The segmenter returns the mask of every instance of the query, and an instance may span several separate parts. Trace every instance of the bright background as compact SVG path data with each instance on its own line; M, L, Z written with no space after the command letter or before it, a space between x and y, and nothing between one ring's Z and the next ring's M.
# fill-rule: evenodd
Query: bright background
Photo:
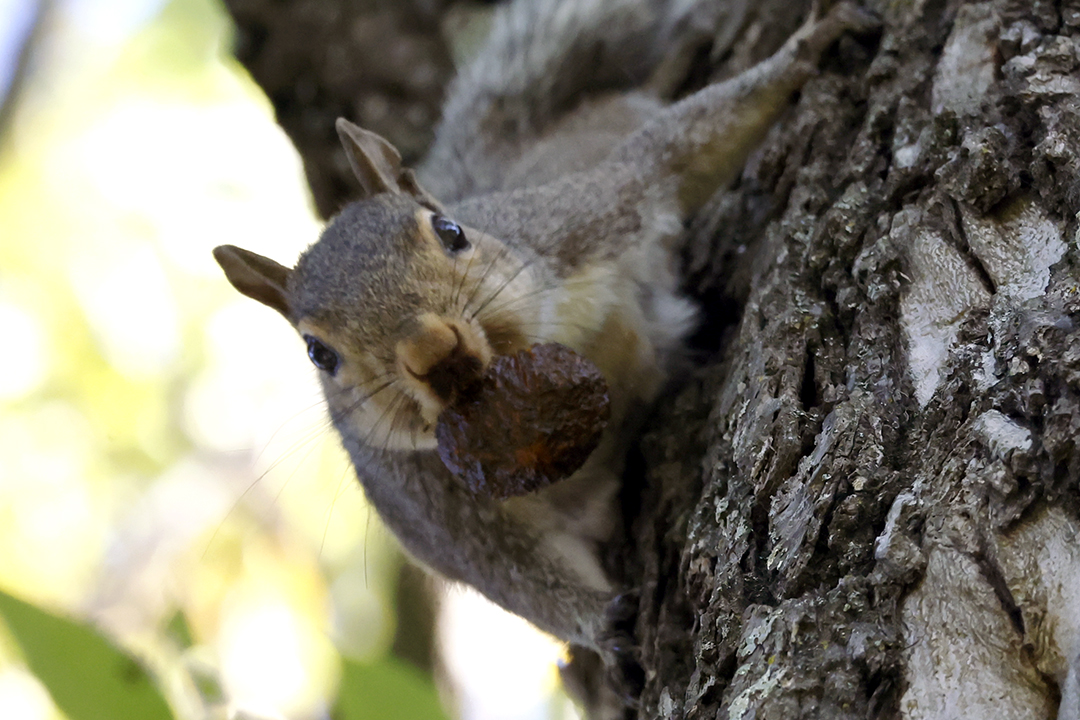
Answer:
M400 561L395 544L366 504L328 422L304 346L281 318L230 289L210 255L213 246L232 242L289 263L319 232L295 151L273 120L268 102L228 53L229 19L216 0L71 0L53 3L42 44L0 145L0 588L44 607L90 620L139 656L160 676L180 717L325 718L334 700L343 656L374 663L385 660L394 628L393 588ZM443 696L451 716L506 720L574 717L568 702L555 691L558 645L467 591L453 589L443 601ZM60 717L41 684L26 670L15 643L0 624L0 719L43 720ZM11 80L19 38L36 6L31 0L0 0L0 96ZM179 626L194 646L176 641ZM187 680L203 678L199 692Z

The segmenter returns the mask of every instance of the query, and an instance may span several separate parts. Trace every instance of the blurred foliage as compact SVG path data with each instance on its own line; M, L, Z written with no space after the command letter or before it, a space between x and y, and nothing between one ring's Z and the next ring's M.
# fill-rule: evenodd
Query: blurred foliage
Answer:
M436 693L427 678L412 666L388 658L378 663L362 663L352 660L345 660L338 698L332 713L333 720L395 720L399 718L446 718Z
M119 650L99 634L84 625L50 614L0 591L0 614L20 645L29 667L46 686L58 706L73 720L98 720L104 716L114 720L171 720L173 716L161 693L139 663L129 655Z

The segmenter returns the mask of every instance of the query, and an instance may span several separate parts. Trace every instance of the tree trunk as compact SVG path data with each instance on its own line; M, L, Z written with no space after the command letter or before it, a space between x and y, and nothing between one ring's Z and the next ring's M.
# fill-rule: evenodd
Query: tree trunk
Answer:
M885 21L879 38L842 40L749 164L736 187L719 194L690 230L686 255L688 288L705 306L707 323L697 338L703 367L661 405L641 446L646 465L641 504L632 532L642 592L637 631L646 681L639 714L644 718L1025 718L1080 717L1076 663L1080 654L1080 452L1080 257L1080 0L905 1L868 3ZM796 26L809 3L732 1L729 16L742 19L739 31L718 35L711 54L729 75L770 54ZM331 116L320 131L328 144L335 142ZM332 156L306 157L309 172ZM301 3L266 3L277 12ZM335 91L320 85L315 95L324 99Z

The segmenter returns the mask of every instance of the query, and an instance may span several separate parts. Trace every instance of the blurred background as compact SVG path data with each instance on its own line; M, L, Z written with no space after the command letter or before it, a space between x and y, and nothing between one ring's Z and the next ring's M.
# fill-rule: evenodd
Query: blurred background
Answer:
M177 718L337 718L347 678L362 718L556 719L577 717L556 682L559 645L465 590L435 588L404 564L395 544L368 506L332 431L303 344L281 318L230 288L209 253L219 243L237 243L289 264L321 229L296 153L274 121L269 102L230 54L233 27L217 0L0 0L0 590L54 613L86 621L138 657L160 684ZM43 720L62 717L14 637L0 622L0 719Z

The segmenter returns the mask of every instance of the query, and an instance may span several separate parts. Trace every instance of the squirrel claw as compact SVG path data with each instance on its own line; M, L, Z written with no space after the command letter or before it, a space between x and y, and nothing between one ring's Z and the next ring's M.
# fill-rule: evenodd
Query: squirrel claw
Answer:
M814 0L809 17L792 37L792 41L797 43L799 57L815 65L825 49L845 32L865 33L880 27L881 21L874 13L849 0L844 0L825 10L821 0Z

